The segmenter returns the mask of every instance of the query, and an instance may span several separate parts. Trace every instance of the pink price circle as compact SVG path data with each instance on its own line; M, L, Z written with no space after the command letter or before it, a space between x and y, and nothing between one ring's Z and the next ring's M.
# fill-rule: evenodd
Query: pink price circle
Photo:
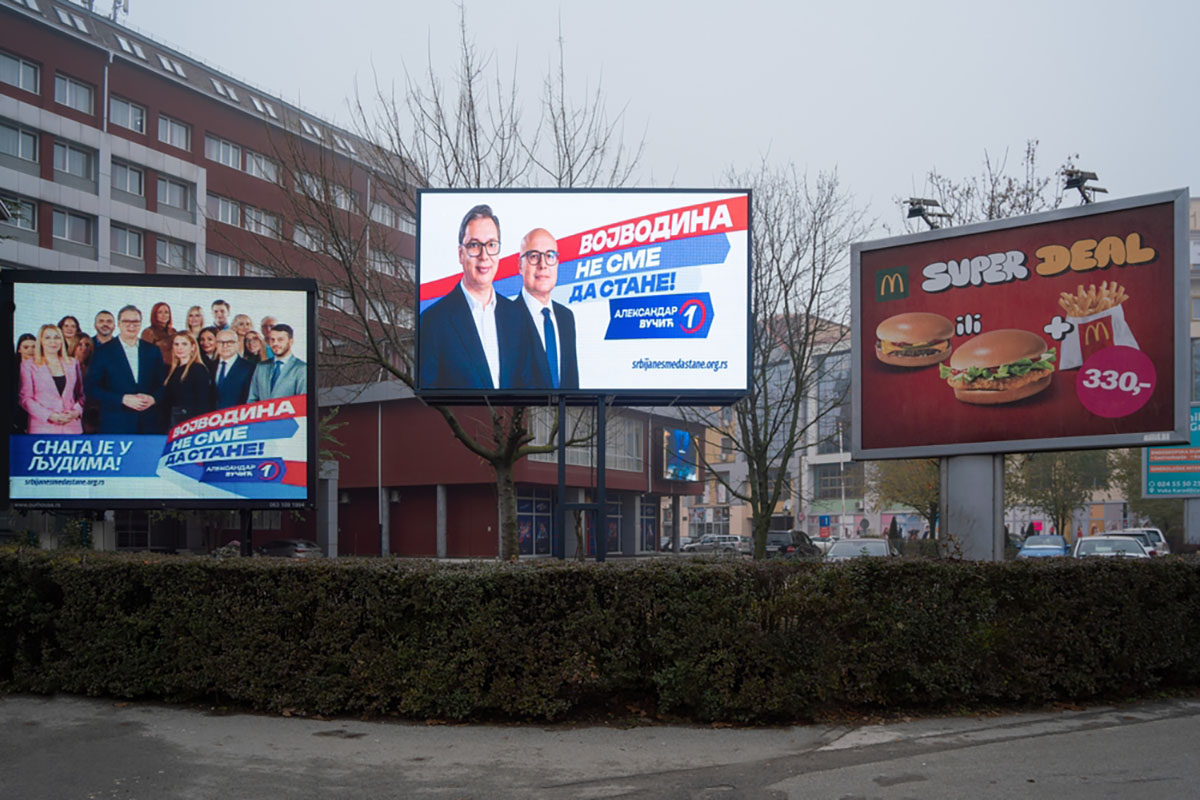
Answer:
M1156 382L1156 371L1150 359L1138 349L1125 346L1111 346L1096 352L1080 367L1075 383L1076 393L1084 407L1093 414L1106 418L1117 418L1127 416L1142 408L1152 397Z

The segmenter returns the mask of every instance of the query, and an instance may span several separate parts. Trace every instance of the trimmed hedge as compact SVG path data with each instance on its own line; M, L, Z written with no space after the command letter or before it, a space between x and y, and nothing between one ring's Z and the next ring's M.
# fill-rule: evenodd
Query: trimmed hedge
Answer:
M578 709L648 701L661 712L704 721L796 721L830 709L940 708L976 704L1025 704L1127 696L1165 689L1200 688L1200 561L1191 557L1132 562L1051 559L997 564L865 559L836 565L731 560L665 559L602 565L552 562L454 565L381 559L299 562L9 550L0 554L0 690L226 703L272 712L397 714L417 718L561 718Z

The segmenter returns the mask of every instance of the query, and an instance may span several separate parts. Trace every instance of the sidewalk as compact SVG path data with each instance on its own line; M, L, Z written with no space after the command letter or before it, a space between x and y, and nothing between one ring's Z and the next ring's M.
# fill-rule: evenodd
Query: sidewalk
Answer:
M270 798L452 798L759 797L954 798L958 797L1169 798L1189 796L1200 775L1200 764L1186 743L1200 737L1200 700L1173 700L1126 707L980 717L932 718L886 725L785 727L746 729L691 726L585 727L554 725L429 725L407 722L302 719L244 714L221 714L179 707L70 697L0 696L0 799L5 800L61 800L65 798L145 798L151 800Z

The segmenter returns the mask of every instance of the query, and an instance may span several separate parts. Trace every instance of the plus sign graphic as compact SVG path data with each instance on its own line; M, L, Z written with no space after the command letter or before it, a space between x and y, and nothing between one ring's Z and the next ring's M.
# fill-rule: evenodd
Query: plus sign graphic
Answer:
M1056 315L1052 318L1051 322L1043 327L1044 332L1056 341L1060 341L1066 337L1069 333L1075 329L1074 324L1067 321L1060 315Z

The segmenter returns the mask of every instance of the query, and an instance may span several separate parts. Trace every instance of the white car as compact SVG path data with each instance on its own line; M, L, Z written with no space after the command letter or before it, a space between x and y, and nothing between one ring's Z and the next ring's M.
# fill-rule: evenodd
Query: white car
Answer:
M1153 527L1131 527L1123 530L1134 532L1139 532L1146 533L1159 556L1168 555L1171 553L1170 547L1161 530Z
M1151 558L1137 538L1126 536L1119 536L1097 535L1080 538L1076 543L1073 555L1077 558L1102 557Z

